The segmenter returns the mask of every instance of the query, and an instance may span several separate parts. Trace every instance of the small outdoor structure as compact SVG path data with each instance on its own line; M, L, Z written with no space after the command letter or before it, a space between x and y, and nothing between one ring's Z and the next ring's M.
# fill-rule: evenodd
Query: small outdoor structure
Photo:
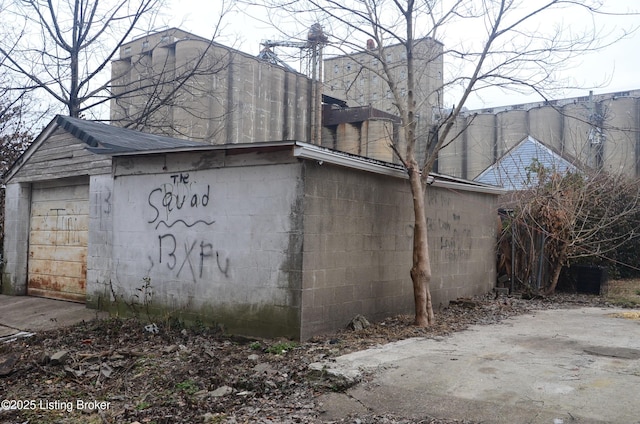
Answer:
M319 333L342 328L358 313L372 320L414 310L410 276L413 214L409 186L401 167L294 141L213 146L141 133L107 125L59 116L53 120L22 158L5 176L7 195L6 209L5 264L2 287L3 294L47 296L85 302L92 308L132 308L144 313L224 324L228 332L305 339ZM495 283L496 198L500 191L488 186L433 174L427 196L433 275L431 288L435 307L446 306L450 299L488 292Z

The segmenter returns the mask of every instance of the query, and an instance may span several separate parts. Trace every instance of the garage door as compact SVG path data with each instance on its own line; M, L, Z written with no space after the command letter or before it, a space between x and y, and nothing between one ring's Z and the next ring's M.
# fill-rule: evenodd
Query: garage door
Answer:
M87 181L63 185L52 183L38 183L32 185L28 272L28 295L83 302L86 298L86 261L88 232L89 186Z

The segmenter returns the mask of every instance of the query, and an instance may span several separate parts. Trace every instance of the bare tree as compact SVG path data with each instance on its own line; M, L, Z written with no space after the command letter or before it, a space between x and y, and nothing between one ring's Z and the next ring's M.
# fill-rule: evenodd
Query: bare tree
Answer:
M522 90L526 88L543 94L552 88L559 88L555 72L567 59L595 50L617 38L599 31L595 25L576 32L561 26L549 28L541 23L546 19L553 22L554 14L584 13L596 18L602 7L602 1L547 0L541 3L512 0L426 0L301 0L292 2L273 0L269 4L272 13L287 13L299 20L302 15L327 27L332 46L345 54L361 49L367 40L373 41L365 52L368 59L355 63L381 78L387 86L403 128L401 140L392 148L406 168L411 188L415 221L413 231L413 263L410 273L413 282L415 306L415 326L426 326L434 321L429 285L431 278L431 265L427 241L428 237L425 198L428 177L438 157L438 151L465 129L454 129L455 122L471 95L487 87ZM442 61L443 57L457 62L458 74L445 81L431 93L420 93L421 87L418 82L426 64ZM419 48L421 40L445 37L453 31L463 31L469 36L464 45L421 53ZM438 110L439 118L433 121L429 132L420 126L417 111L433 99L437 99L431 106ZM403 50L403 61L390 61L386 53L389 45L400 45ZM443 89L455 90L459 93L453 107L445 107L442 100ZM420 146L419 140L426 140L426 146Z
M13 23L4 29L6 34L0 41L0 54L3 65L14 77L1 88L14 93L13 97L19 97L19 93L36 92L35 96L48 100L73 117L91 116L96 118L106 114L110 102L120 96L131 96L133 87L129 85L125 89L113 90L114 83L121 75L109 75L111 62L117 59L120 46L133 36L139 36L149 32L155 26L166 0L16 0L3 9L3 21ZM136 86L135 90L142 92L154 92L147 105L135 117L136 121L143 122L158 109L158 103L168 103L179 87L184 85L193 75L215 72L221 67L217 64L203 70L204 60L196 58L187 71L158 67L153 70L159 75L152 75L143 86ZM227 2L221 2L220 15L212 24L216 36L223 16L228 10ZM132 68L141 64L131 63Z
M24 113L27 109L29 103L25 103L25 98L13 99L7 99L0 96L0 179L15 161L27 148L33 139L29 126L29 120L24 120ZM4 184L0 184L0 266L2 261L2 254L4 234L4 205L5 195Z

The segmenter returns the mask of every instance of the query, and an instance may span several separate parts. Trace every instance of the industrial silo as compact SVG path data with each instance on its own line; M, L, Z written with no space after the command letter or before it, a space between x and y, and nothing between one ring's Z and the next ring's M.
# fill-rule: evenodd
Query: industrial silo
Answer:
M134 100L134 96L124 94L127 92L135 92L135 87L132 86L132 71L131 59L127 57L122 59L111 62L112 70L112 75L116 75L118 78L112 81L115 96L111 99L110 106L110 118L114 121L125 120L132 117Z
M192 139L203 140L209 135L207 121L210 115L210 104L209 99L212 87L212 76L200 70L186 80L177 97L176 102L173 106L174 124L177 129L177 133ZM212 50L207 50L208 44L202 40L190 39L183 39L175 42L175 76L178 80L193 72L194 63L193 58L202 56L206 52L208 56L212 56L216 53ZM156 49L154 53L154 70L166 66L165 57L159 56L155 53L164 49Z
M638 99L630 97L614 97L613 99L602 101L599 108L604 119L602 127L603 135L602 160L603 169L613 173L623 173L632 177L636 175L636 146L638 121Z
M590 116L595 107L590 106L590 103L585 101L568 104L562 107L563 121L562 146L562 152L576 159L580 162L592 166L596 165L596 158L594 154L594 149L595 145L588 140L593 137L592 126L590 123Z
M268 130L264 140L284 140L283 134L283 130L285 119L284 115L285 111L284 101L285 97L284 93L285 87L285 76L288 72L283 67L269 64L268 68L262 68L265 74L262 75L262 80L266 85L265 105L267 116L267 126Z
M211 76L211 91L208 99L210 110L208 118L208 142L212 144L225 144L227 141L227 128L226 126L228 122L227 115L230 109L229 104L230 72L229 68L224 68L217 72Z
M561 111L556 106L548 105L534 108L529 110L529 134L534 138L540 142L559 151L562 151L562 123L563 117Z
M291 138L300 141L309 142L311 139L311 89L312 87L311 80L302 74L297 74L295 91L296 99L294 107L296 111L295 114L296 119L295 126L295 132Z
M362 153L363 155L371 158L388 162L393 162L393 151L391 146L393 141L393 121L385 119L370 119L362 123L362 142L363 146Z
M492 113L482 113L467 117L467 123L468 127L466 131L466 148L463 153L466 166L466 178L471 180L476 177L483 171L495 162L496 158L496 119L496 115Z
M264 141L268 139L267 136L270 117L269 114L268 91L273 88L269 86L268 71L271 65L261 61L257 61L254 66L253 79L253 91L252 95L254 116L252 121L253 129L253 141Z
M360 143L362 131L362 122L357 122L355 123L340 123L337 127L337 149L344 152L357 155L361 155L360 147Z
M295 129L297 112L297 93L296 88L297 74L293 72L284 72L283 91L284 95L283 108L283 130L282 139L287 140L295 139Z
M529 135L528 120L528 111L521 109L510 109L512 110L503 111L496 114L497 142L497 155L499 159L502 156L509 150Z
M466 125L467 118L463 116L458 116L451 130L447 139L438 153L438 167L437 172L448 175L459 177L464 177L463 164L463 158L466 153L464 146L464 137L467 135L462 131Z

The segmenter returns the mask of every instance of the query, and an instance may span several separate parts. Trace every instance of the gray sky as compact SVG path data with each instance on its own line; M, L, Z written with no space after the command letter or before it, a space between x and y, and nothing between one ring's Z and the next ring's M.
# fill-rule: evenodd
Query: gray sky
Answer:
M554 92L553 98L560 98L586 95L591 88L596 93L614 92L640 88L640 82L637 77L640 66L640 30L631 37L621 41L596 53L584 55L566 65L561 77L569 80L571 85L581 88ZM262 39L284 39L283 35L276 29L240 13L235 13L227 16L222 38L217 38L220 42L250 54L257 54L260 48L259 44ZM167 22L168 26L175 26L202 36L208 37L212 35L211 22L217 17L219 6L217 1L208 6L200 0L174 0L175 5ZM488 90L469 100L466 107L473 109L538 101L542 99L536 95L527 95L497 90ZM597 18L594 26L606 33L620 34L622 30L638 25L640 21L639 16L610 16ZM554 15L555 23L543 22L539 25L560 24L569 29L577 31L592 24L590 16L566 12L568 13ZM463 30L453 28L449 35L445 33L441 39L447 47L472 42L469 35L474 33L467 21ZM636 12L640 10L640 3L636 0L607 0L605 4L608 11L626 11ZM444 96L448 105L456 101L457 93L451 90ZM447 64L451 63L445 58L445 78L447 74ZM527 0L527 5L535 4L538 0Z

